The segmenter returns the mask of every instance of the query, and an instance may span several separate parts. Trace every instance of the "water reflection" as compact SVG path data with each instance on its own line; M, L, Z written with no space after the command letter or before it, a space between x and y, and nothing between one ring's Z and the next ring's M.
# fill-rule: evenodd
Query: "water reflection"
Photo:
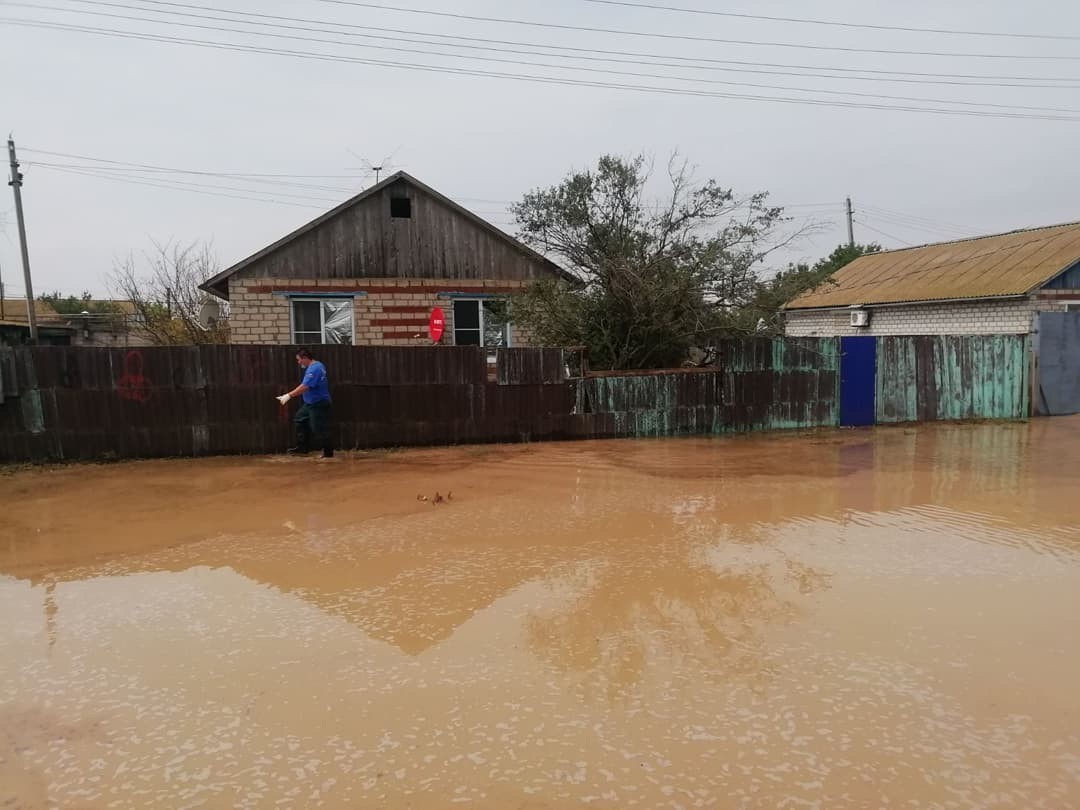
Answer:
M759 684L768 674L763 648L771 626L794 620L806 606L803 599L827 588L828 575L770 545L771 528L761 525L747 525L708 544L673 535L623 542L588 564L574 577L557 583L570 596L549 612L531 616L525 626L530 646L540 657L563 670L583 676L610 699L626 696L655 669L683 668L711 679ZM680 522L687 514L680 509Z
M150 502L109 499L107 521L88 514L81 530L53 511L40 519L47 531L0 545L0 710L0 806L365 806L441 808L461 798L478 807L796 806L881 807L899 795L926 806L1080 807L1077 734L1080 612L1071 609L1080 590L1080 421L1060 425L940 427L802 436L506 448L461 457L452 506L417 504L416 491L436 488L425 467L396 460L376 475L331 469L322 483L328 499L268 504L265 493L289 493L294 470L265 468L236 484L222 504L251 510L249 531L237 515L220 531L201 512L190 523L168 507L184 477L175 466L158 482L150 466L136 475L159 502L157 523L144 522ZM212 510L223 496L180 489L190 508ZM40 505L30 489L18 520L32 522ZM118 545L109 524L132 529ZM44 497L51 508L63 508L63 492Z

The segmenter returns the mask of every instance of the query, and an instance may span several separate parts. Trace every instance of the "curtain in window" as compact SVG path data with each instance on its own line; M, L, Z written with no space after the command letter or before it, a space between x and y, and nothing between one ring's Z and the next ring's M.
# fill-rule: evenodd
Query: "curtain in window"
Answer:
M338 301L322 301L323 315L324 343L329 344L351 344L353 340L353 299Z

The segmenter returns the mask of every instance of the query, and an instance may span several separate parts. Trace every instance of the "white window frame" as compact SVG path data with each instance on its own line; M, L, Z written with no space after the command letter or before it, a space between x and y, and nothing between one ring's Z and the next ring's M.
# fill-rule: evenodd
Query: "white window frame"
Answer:
M1080 301L1065 301L1065 312L1080 312Z
M335 345L326 343L325 324L325 314L321 304L328 302L333 302L337 303L346 302L350 303L351 323L351 345L356 345L356 321L355 298L304 296L289 297L290 329L290 336L294 345L301 345L308 341L297 341L295 309L295 303L309 303L314 302L319 304L320 322L320 343L315 345Z
M457 346L457 334L458 330L455 307L459 303L476 303L479 310L480 347L485 348L508 348L512 347L513 323L508 321L505 325L506 331L506 341L505 346L489 347L484 343L485 335L485 313L484 302L489 301L504 300L499 298L489 297L485 298L453 298L451 309L454 313L453 333L454 345Z

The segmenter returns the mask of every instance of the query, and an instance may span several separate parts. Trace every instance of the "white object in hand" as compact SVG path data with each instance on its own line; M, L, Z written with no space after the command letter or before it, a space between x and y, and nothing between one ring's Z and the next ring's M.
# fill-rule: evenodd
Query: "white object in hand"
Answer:
M291 398L290 394L286 393L286 394L280 396L276 398L282 406L286 405Z

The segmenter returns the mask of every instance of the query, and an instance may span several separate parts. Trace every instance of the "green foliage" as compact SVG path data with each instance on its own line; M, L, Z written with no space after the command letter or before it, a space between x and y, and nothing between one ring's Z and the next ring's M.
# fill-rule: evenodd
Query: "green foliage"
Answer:
M57 290L51 293L39 295L38 300L49 304L58 314L67 315L77 315L86 312L93 314L121 314L121 308L117 303L107 300L94 300L92 294L85 290L80 296L70 295L65 296Z
M717 313L742 303L756 288L756 267L769 250L763 245L782 218L781 209L769 206L763 192L742 199L713 180L695 184L686 165L673 159L668 165L669 190L661 201L647 198L651 171L644 157L627 158L603 156L594 169L573 172L557 186L529 193L513 209L524 241L565 265L581 283L543 281L513 302L513 319L529 327L541 342L552 345L587 346L594 369L634 369L673 366L684 362L691 349L719 328Z
M754 294L748 303L736 312L731 313L727 327L728 331L734 334L745 334L752 333L782 335L784 330L782 307L804 293L831 283L831 277L840 269L863 255L880 252L882 248L878 243L837 246L828 256L810 265L803 263L790 265L771 278L759 281Z

